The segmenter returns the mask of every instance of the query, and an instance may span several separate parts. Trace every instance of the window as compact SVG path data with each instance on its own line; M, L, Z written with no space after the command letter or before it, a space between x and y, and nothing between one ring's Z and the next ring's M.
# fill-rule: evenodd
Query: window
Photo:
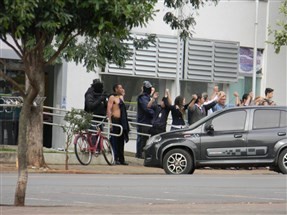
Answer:
M242 110L240 111L234 111L222 114L212 120L212 124L215 132L218 131L229 131L240 130L244 130L245 123L246 119L246 111Z
M254 129L259 129L270 128L274 128L279 127L280 117L280 110L256 110L254 114L253 130ZM286 121L285 120L285 123L286 125ZM284 119L286 120L286 118Z
M287 112L285 111L281 111L280 123L280 127L287 127Z

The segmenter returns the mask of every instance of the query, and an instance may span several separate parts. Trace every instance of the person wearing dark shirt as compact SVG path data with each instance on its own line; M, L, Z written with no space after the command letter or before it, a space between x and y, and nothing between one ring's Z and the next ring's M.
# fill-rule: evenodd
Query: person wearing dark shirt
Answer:
M272 101L274 89L270 88L266 88L265 91L265 97L260 105L269 106L274 106L277 104L273 101Z
M90 86L85 94L85 101L84 110L95 115L104 116L106 116L107 102L107 94L106 96L103 92L103 83L98 80L99 79L94 79L92 84L91 87ZM93 120L100 121L101 121L104 119L100 117L94 117Z
M167 119L170 111L171 101L168 88L167 90L166 88L165 95L160 103L154 102L151 107L154 111L154 115L152 121L152 127L150 128L150 132L151 136L161 133L166 132ZM155 99L157 99L158 95L155 92L153 96L153 97L157 96Z
M154 109L148 108L148 103L150 102L151 98L150 96L152 91L152 86L150 82L149 81L145 81L143 82L142 93L138 96L137 101L137 122L143 124L151 125L154 113ZM138 134L137 140L136 155L137 158L143 158L142 152L147 140L150 136L142 135ZM149 131L150 127L143 125L138 125L137 129L138 133L150 134L149 133Z
M190 105L192 101L192 100L187 104L185 104L185 98L181 96L177 96L174 101L174 105L172 106L171 107L172 121L171 130L176 130L184 128L186 125L184 118L185 112L186 110Z

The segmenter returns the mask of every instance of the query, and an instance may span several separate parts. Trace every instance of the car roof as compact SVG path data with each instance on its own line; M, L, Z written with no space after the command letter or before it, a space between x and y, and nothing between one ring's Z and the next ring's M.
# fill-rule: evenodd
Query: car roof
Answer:
M287 111L287 106L237 106L233 107L227 108L214 112L212 113L214 114L208 115L209 116L203 118L189 126L189 128L194 128L198 126L206 121L207 121L215 116L224 112L228 112L236 110L238 110L242 109L243 110L260 109L269 110L267 109L274 110L282 110Z

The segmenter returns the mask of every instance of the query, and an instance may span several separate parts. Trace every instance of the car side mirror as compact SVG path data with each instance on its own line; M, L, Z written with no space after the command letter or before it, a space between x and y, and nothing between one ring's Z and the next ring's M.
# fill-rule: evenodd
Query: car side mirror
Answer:
M212 124L210 124L206 126L205 129L206 130L208 134L213 134L214 130L214 128Z

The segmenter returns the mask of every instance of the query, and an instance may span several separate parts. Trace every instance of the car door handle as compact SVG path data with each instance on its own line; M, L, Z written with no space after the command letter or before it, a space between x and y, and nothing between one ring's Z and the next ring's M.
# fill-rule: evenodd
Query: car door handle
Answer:
M242 136L242 134L234 134L234 137L237 138L241 138Z
M286 134L286 132L278 132L278 134L277 132L278 136L285 136Z

